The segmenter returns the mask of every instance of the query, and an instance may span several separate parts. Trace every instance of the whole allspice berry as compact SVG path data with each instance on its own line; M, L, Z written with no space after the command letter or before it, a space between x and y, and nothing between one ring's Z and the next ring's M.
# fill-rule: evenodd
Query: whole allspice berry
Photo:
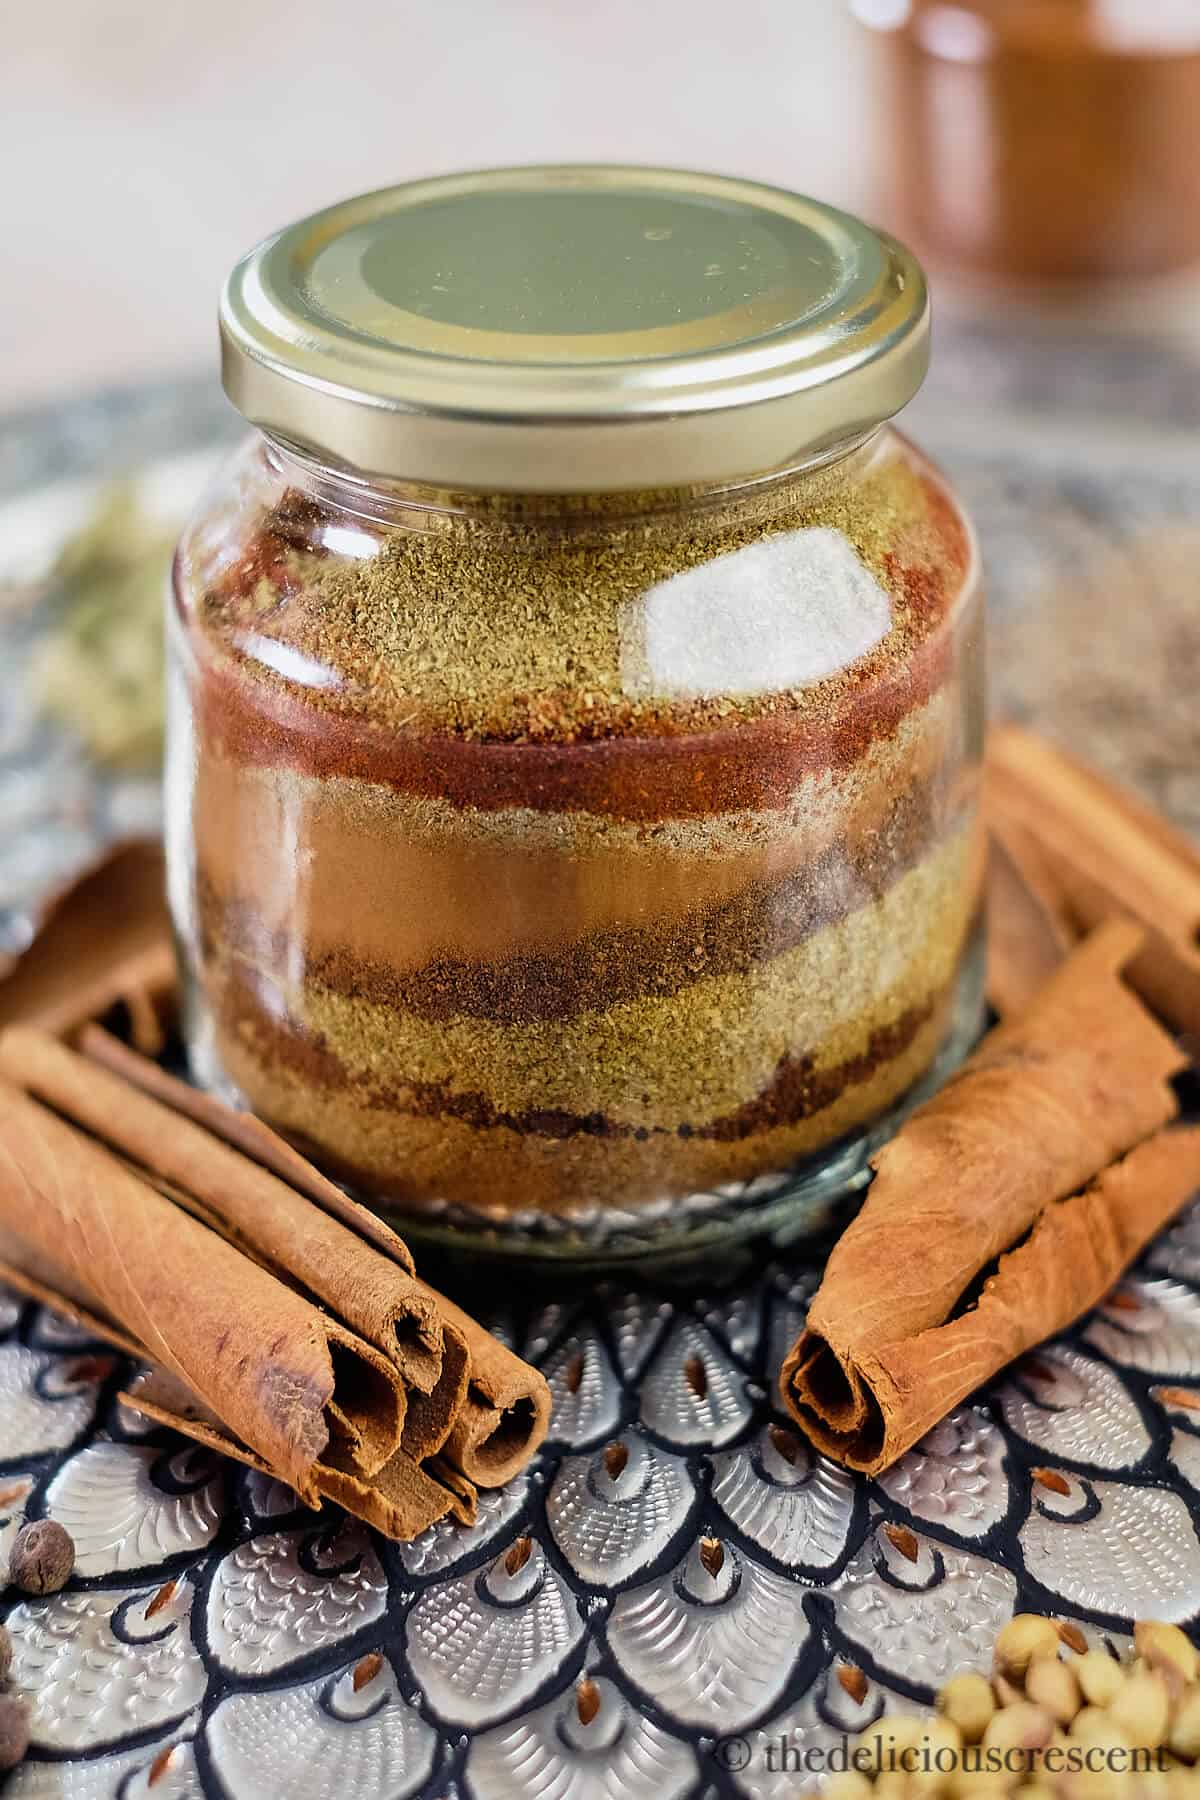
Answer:
M28 1709L24 1702L10 1695L0 1695L0 1771L9 1771L22 1762L28 1749L30 1738L30 1718Z
M72 1538L62 1525L51 1519L39 1519L26 1524L17 1534L10 1553L8 1578L10 1583L25 1593L39 1596L55 1592L62 1588L71 1575L75 1561L75 1547Z

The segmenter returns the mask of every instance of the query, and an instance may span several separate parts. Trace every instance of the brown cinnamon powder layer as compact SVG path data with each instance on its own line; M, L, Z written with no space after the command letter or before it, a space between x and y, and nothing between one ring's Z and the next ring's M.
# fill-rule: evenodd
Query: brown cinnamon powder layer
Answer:
M768 888L822 858L871 865L871 888L885 876L877 845L892 836L897 793L912 801L923 790L931 819L946 820L972 800L973 769L960 772L959 720L947 695L915 711L894 737L848 772L807 777L784 810L716 814L648 823L528 809L482 810L341 777L316 779L286 768L246 767L206 749L196 758L191 829L205 902L200 928L220 932L222 899L246 913L246 929L227 923L223 928L240 942L299 939L307 964L336 955L407 972L444 958L477 962L548 952L615 928L660 930L757 887ZM296 884L280 884L275 846L293 843L301 860Z
M851 671L842 696L826 696L826 710L814 717L783 716L741 721L733 728L677 733L645 731L571 743L483 741L436 732L405 731L352 713L338 714L262 684L226 663L199 662L193 688L197 733L218 754L254 766L285 766L316 777L345 776L480 809L531 808L645 821L786 808L806 775L853 767L957 672L966 636L955 620L870 680L865 669Z
M923 785L903 796L880 831L854 854L837 844L811 864L776 882L753 882L725 901L672 919L588 934L544 952L503 955L491 961L442 956L410 969L359 955L348 947L320 954L298 931L266 931L257 905L216 893L206 881L198 882L200 941L207 955L231 955L264 970L304 966L307 980L323 990L438 1021L463 1015L511 1024L536 1019L560 1019L627 1001L664 996L712 976L737 973L795 947L814 932L877 899L935 842L929 791Z

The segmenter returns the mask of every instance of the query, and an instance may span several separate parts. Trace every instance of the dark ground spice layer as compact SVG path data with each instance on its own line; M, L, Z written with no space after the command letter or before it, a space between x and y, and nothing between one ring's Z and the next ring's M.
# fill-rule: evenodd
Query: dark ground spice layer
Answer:
M317 955L298 933L268 931L254 902L217 891L201 876L196 884L200 948L205 961L235 956L263 970L304 967L307 980L326 991L401 1009L432 1022L464 1015L508 1024L558 1019L628 1001L667 996L713 976L742 972L796 947L813 933L878 898L940 838L961 828L964 817L943 818L938 785L919 781L897 800L879 833L853 848L837 843L809 864L773 882L754 882L725 902L642 927L611 927L544 952L512 954L490 961L440 958L410 970L357 955L351 947Z

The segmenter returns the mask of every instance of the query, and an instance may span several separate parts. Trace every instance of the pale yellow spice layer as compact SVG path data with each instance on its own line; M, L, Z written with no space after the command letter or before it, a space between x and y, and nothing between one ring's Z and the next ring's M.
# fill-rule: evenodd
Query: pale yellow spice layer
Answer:
M481 1091L497 1110L514 1114L540 1109L603 1113L609 1120L638 1125L697 1125L722 1117L764 1091L784 1056L811 1056L819 1072L864 1054L870 1035L949 988L976 910L975 830L963 827L896 882L881 899L814 933L795 948L743 972L699 980L667 995L631 1001L565 1018L512 1025L465 1016L439 1021L318 989L273 968L255 970L235 956L233 970L274 992L272 1010L319 1037L365 1093L374 1085L402 1090L406 1082L444 1084L459 1092ZM255 1059L244 1055L221 1028L223 971L214 958L204 975L218 1024L218 1052L230 1075L256 1105L265 1100ZM335 1149L345 1147L314 1130Z
M847 1086L833 1103L808 1118L730 1143L659 1135L644 1141L577 1136L567 1140L533 1137L499 1125L482 1131L459 1121L396 1115L367 1106L359 1091L312 1089L282 1069L266 1069L252 1042L221 1036L225 1073L277 1128L333 1150L378 1197L417 1206L449 1199L497 1218L531 1209L552 1215L585 1206L641 1206L786 1168L889 1110L929 1068L950 1027L954 994L946 993L906 1050L860 1082Z

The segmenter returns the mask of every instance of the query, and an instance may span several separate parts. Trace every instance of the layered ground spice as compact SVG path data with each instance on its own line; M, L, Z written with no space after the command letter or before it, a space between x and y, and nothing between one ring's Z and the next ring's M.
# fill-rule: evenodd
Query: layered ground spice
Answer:
M496 1211L650 1202L786 1166L882 1113L927 1069L945 1035L978 894L975 795L980 630L968 531L936 477L888 436L833 469L728 495L489 503L414 498L383 517L286 490L264 498L252 534L219 554L185 541L179 567L182 689L172 750L173 826L195 843L173 901L197 991L200 1072L233 1083L255 1108L365 1187L409 1204L447 1200ZM812 548L815 590L795 610L795 558ZM827 673L798 683L787 674L824 656ZM669 585L685 571L703 571L704 589ZM714 681L723 666L740 671L727 693ZM716 571L713 560L769 547Z

